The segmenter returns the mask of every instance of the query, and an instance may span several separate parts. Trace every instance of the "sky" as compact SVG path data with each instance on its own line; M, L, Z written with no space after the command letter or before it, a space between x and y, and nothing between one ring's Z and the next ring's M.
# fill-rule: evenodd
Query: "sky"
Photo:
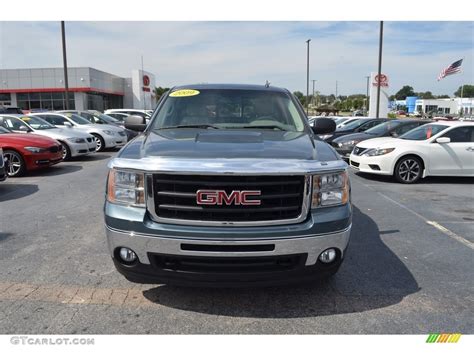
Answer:
M273 85L306 92L306 40L310 38L310 80L316 80L314 89L322 94L335 94L337 81L338 95L364 94L366 90L366 76L377 70L379 31L379 22L267 22L105 22L66 22L68 61L70 67L87 66L129 78L132 69L141 68L141 58L143 54L145 70L155 73L157 86L167 87L196 83L244 83L263 84L268 80ZM389 76L390 93L394 94L404 85L411 85L416 92L429 91L435 93L452 95L462 83L474 85L474 22L384 22L384 33L382 72ZM0 24L0 69L62 67L60 22L1 22ZM442 69L460 58L464 58L461 74L452 75L438 82L437 77Z

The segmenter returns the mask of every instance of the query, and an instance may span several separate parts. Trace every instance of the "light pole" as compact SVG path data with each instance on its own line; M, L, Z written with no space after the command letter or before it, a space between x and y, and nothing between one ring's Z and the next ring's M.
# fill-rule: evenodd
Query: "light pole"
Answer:
M367 114L369 107L369 84L370 76L366 76L367 83L366 86L366 105L365 109L366 109L365 115L367 116Z
M315 92L315 84L316 80L314 78L312 81L313 85L312 92L312 102L314 105L315 96L314 98Z
M62 45L63 63L64 73L65 93L65 109L69 111L68 82L67 63L66 48L65 29L65 25L64 21L61 21L61 25Z
M383 21L380 21L380 26L379 43L379 47L378 68L378 74L376 82L377 82L377 93L376 114L376 118L380 117L379 116L380 108L380 89L381 91L380 84L381 75L382 61L382 55L383 35Z
M311 39L309 39L306 41L307 45L307 83L306 108L306 113L308 116L309 112L309 46Z
M335 101L337 101L338 91L338 82L336 79L336 84L335 97Z

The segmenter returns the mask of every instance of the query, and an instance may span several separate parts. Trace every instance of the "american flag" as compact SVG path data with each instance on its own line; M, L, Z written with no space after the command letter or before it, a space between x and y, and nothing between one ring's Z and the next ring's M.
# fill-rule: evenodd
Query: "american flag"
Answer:
M441 71L441 72L439 75L437 80L439 81L449 75L451 75L460 72L463 59L460 59Z

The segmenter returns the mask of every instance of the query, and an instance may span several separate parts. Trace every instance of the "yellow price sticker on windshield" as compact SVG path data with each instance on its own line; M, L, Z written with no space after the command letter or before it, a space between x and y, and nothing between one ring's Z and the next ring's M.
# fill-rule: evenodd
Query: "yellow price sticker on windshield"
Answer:
M30 117L24 116L20 118L22 121L29 121L30 119Z
M187 97L199 95L201 93L197 90L189 89L185 89L181 90L178 90L173 92L168 96L173 97Z

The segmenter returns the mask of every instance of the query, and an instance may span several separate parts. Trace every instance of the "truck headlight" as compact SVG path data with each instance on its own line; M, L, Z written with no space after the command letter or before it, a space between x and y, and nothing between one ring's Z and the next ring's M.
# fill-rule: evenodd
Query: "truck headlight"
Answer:
M144 175L145 174L141 173L111 169L109 172L107 184L107 200L112 203L115 203L131 205L138 207L145 207Z
M375 149L370 149L365 152L362 156L377 156L384 155L390 153L396 149L394 148L377 148Z
M48 151L49 150L45 148L35 147L28 146L23 148L33 153L43 153Z
M349 198L349 186L348 173L344 171L342 172L337 172L312 176L313 178L312 208L316 208L329 206L342 205L347 203Z

